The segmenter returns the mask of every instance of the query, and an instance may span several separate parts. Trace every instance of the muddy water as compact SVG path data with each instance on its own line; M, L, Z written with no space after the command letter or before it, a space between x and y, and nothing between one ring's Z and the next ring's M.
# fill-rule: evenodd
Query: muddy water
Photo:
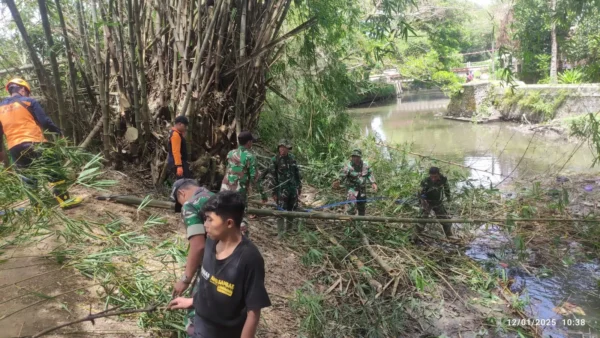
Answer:
M587 147L545 139L540 135L534 135L521 132L508 123L493 123L480 125L443 119L441 116L445 110L449 100L438 92L424 92L417 94L408 94L396 102L351 109L350 113L360 125L365 135L374 134L388 145L410 143L414 152L462 164L472 168L486 171L469 170L470 179L488 186L502 182L506 176L525 178L537 176L555 176L559 173L591 173L592 153ZM501 270L514 282L511 288L527 303L526 311L531 318L549 320L543 323L544 337L600 337L600 298L598 294L600 274L599 264L581 261L571 264L562 271L546 276L534 276L518 266L506 266L506 262L517 262L512 239L498 228L483 226L477 230L477 236L465 253L482 264ZM565 301L578 306L585 312L586 316L575 315L578 319L586 319L586 325L575 321L573 316L561 316L553 310ZM577 250L577 243L573 243L573 250Z
M472 179L485 183L490 181L494 184L502 181L503 175L523 177L542 174L555 174L564 166L563 172L592 172L590 167L592 156L590 150L585 145L575 151L579 144L561 144L545 139L540 135L527 134L517 131L512 124L504 123L494 123L478 125L471 123L444 119L440 116L445 110L449 101L441 92L428 92L417 94L407 94L397 102L375 105L350 110L351 114L362 127L365 134L375 134L387 143L394 144L410 143L414 152L456 162L473 168L490 172L471 170L470 175ZM574 154L568 162L565 160Z

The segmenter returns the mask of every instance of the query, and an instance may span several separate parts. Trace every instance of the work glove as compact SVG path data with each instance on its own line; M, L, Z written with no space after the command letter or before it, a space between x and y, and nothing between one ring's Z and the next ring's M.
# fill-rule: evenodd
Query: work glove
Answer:
M177 177L182 177L184 173L183 168L180 166L178 166L176 172Z

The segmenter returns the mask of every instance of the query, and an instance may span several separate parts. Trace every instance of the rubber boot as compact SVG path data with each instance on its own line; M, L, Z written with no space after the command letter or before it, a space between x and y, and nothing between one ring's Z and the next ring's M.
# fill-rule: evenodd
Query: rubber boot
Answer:
M82 197L77 197L71 198L69 193L64 188L64 181L58 181L60 182L49 183L50 187L52 187L52 193L54 197L57 201L62 209L67 209L72 208L78 206L82 203Z
M448 239L453 239L454 237L453 238L452 228L452 224L450 223L444 223L443 225L442 223L443 229L445 234Z

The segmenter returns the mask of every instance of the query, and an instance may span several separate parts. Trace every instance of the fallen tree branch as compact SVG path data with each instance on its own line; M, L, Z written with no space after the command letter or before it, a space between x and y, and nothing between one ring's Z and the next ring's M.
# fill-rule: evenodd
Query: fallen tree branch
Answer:
M108 310L95 314L91 314L85 317L66 323L47 329L36 334L30 337L35 338L40 337L67 326L77 324L82 322L89 321L95 324L95 319L128 314L139 313L153 312L157 309L157 305L153 305L143 309L130 309L126 310L114 311L117 309L112 309Z

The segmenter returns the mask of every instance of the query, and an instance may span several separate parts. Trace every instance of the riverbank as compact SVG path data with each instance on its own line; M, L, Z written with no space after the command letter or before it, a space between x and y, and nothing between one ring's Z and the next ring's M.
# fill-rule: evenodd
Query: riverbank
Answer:
M497 243L489 243L491 236L477 228L456 225L459 240L447 241L438 225L431 223L416 245L412 240L412 224L393 225L384 223L306 220L296 222L296 228L282 242L275 239L275 218L259 216L251 221L252 238L265 257L268 290L274 305L265 311L258 337L354 337L374 335L389 337L455 336L474 337L485 331L489 337L512 337L519 334L541 336L540 329L533 325L515 325L511 320L528 318L524 289L511 288L518 280L514 266L529 272L534 279L555 266L544 262L570 258L560 254L579 228L560 239L552 256L545 256L546 244L556 242L552 233L563 230L540 223L496 224L498 236L508 239L501 242L511 254L532 251L539 260L531 261L503 254ZM150 304L165 304L169 299L171 286L184 262L186 243L179 217L169 210L127 206L93 200L94 191L79 185L73 192L86 197L83 207L61 213L60 209L33 223L12 223L14 228L3 227L2 256L0 279L15 278L14 269L28 269L17 261L37 247L35 262L45 279L43 285L28 284L34 276L26 275L1 285L7 290L0 327L15 336L38 332L56 322L68 321L84 315L89 306L100 312L108 305L142 309ZM418 187L423 169L436 162L430 159L417 164L400 161L407 154L400 150L390 150L388 160L373 141L366 139L360 143L378 178L382 196L406 198L403 203L383 200L370 203L367 209L370 215L413 217L418 213L418 204L408 198ZM498 217L547 217L546 189L525 187L516 198L508 199L497 191L480 187L457 188L460 178L450 166L444 166L453 186L454 198L448 209L458 218L488 217L493 213ZM64 330L70 334L128 337L127 329L136 332L136 336L169 336L181 327L181 313L160 310L153 313L126 317L121 327L99 330L85 324ZM155 191L136 175L132 166L125 173L110 171L101 178L113 181L112 194L144 196L163 200L167 194ZM315 189L306 184L302 198L302 207L313 208L345 199L343 192L328 189L326 184ZM496 264L483 262L479 256L489 257L488 252L498 257ZM61 289L66 275L79 286ZM554 217L573 217L559 209L551 212ZM332 206L328 211L343 214L343 206ZM472 254L477 239L488 240ZM572 301L588 313L593 313L583 304ZM43 274L49 270L60 271L56 276ZM32 316L41 319L31 323L26 320ZM307 177L312 168L303 167ZM537 196L536 203L530 202L531 196ZM137 321L142 330L133 327Z
M575 119L580 116L600 111L600 84L564 85L527 85L520 83L510 89L501 82L480 81L462 85L462 90L451 97L446 116L473 119L495 119L499 118L505 121L514 121L527 124L534 124Z

